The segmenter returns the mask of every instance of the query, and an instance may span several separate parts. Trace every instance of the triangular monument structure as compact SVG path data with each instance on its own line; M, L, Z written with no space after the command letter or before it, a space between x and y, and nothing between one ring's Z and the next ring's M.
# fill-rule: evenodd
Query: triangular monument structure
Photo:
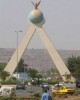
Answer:
M67 67L62 60L56 49L54 47L51 41L48 36L44 30L42 26L45 22L45 19L42 12L38 9L38 7L40 3L41 2L36 3L32 2L33 6L34 4L35 9L31 11L28 17L28 21L30 24L30 28L29 28L27 33L26 34L18 47L18 51L17 50L15 51L7 65L4 70L9 72L11 77L14 72L16 68L18 63L16 62L19 62L26 48L28 47L29 43L33 36L35 32L36 31L37 31L39 35L44 43L44 44L48 51L52 59L58 70L64 81L66 81L66 79L64 75L66 74L64 73L70 74L70 72ZM71 77L71 81L74 81L74 79L72 75ZM17 51L18 53L18 55L17 55ZM17 56L19 57L17 59Z

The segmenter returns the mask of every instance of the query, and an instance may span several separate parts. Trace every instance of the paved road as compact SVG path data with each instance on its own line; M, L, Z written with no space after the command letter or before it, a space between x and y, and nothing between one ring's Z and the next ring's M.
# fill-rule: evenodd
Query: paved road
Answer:
M38 92L42 93L42 89L40 87L36 86L26 86L26 90L24 90L20 89L16 90L16 95L19 96L25 96L30 95L34 92L40 91Z
M35 92L39 91L42 95L42 88L39 86L27 86L26 84L26 90L24 90L20 89L16 90L16 95L19 96L23 97L26 96L30 95L34 92ZM15 88L16 88L16 85L2 85L5 86L11 86ZM51 92L50 90L49 93Z

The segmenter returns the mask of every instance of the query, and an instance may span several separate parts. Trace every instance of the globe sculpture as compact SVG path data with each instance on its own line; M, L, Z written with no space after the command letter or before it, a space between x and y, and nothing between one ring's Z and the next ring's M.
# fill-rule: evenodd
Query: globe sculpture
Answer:
M33 11L31 11L28 17L28 19L30 23L30 27L28 31L24 37L20 45L19 46L18 50L19 51L16 50L15 52L8 63L5 69L4 70L9 72L10 73L10 77L11 77L15 70L17 66L17 65L19 62L25 50L28 46L29 43L32 38L32 35L33 37L35 31L37 30L37 31L44 43L51 57L54 62L54 63L56 66L62 77L65 82L66 80L65 76L62 76L66 74L64 73L70 74L70 72L65 64L62 60L57 51L54 47L51 41L47 35L46 34L42 26L45 22L45 19L42 12L38 9L38 7L41 1L37 3L32 2L32 3L35 8ZM72 82L76 81L73 79L75 78L71 76L71 80ZM18 51L18 54L18 56L17 53ZM16 54L17 56L16 58Z
M42 22L44 18L43 15L43 14L40 10L36 9L32 11L31 11L28 17L30 21L34 24L38 24Z

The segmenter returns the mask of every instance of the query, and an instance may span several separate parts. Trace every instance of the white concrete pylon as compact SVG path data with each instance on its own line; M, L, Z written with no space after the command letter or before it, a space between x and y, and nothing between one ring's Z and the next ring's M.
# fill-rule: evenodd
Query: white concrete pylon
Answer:
M65 73L70 74L70 72L67 67L62 60L60 56L57 51L53 45L51 41L48 37L43 28L37 28L38 34L39 34L41 38L49 53L52 59L58 70L64 81L66 81L65 74ZM74 79L71 75L71 80L74 81Z
M62 60L56 49L54 47L51 41L42 27L42 26L45 21L43 20L42 22L37 25L30 23L30 27L31 26L28 31L26 35L24 37L21 43L18 48L18 62L19 62L25 50L28 46L29 43L32 38L32 36L33 36L35 31L37 30L38 33L44 43L44 44L46 47L52 59L58 70L64 81L66 81L66 79L64 75L67 73L68 74L70 74L70 72L67 67ZM4 70L9 72L10 74L11 77L14 72L17 66L17 50L16 50L8 63ZM74 81L74 79L71 75L71 81Z
M17 48L16 50L12 56L4 70L9 72L11 77L14 72L17 66L17 64L20 60L22 56L30 41L35 31L36 30L34 26L31 26L26 34L21 42L21 43L18 47L18 62L17 59Z

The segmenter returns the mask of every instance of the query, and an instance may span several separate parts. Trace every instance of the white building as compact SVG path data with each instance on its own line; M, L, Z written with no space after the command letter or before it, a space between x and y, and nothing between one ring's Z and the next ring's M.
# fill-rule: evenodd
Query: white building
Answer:
M28 78L28 74L24 72L18 72L20 73L15 73L11 76L13 77L20 80L27 80Z

